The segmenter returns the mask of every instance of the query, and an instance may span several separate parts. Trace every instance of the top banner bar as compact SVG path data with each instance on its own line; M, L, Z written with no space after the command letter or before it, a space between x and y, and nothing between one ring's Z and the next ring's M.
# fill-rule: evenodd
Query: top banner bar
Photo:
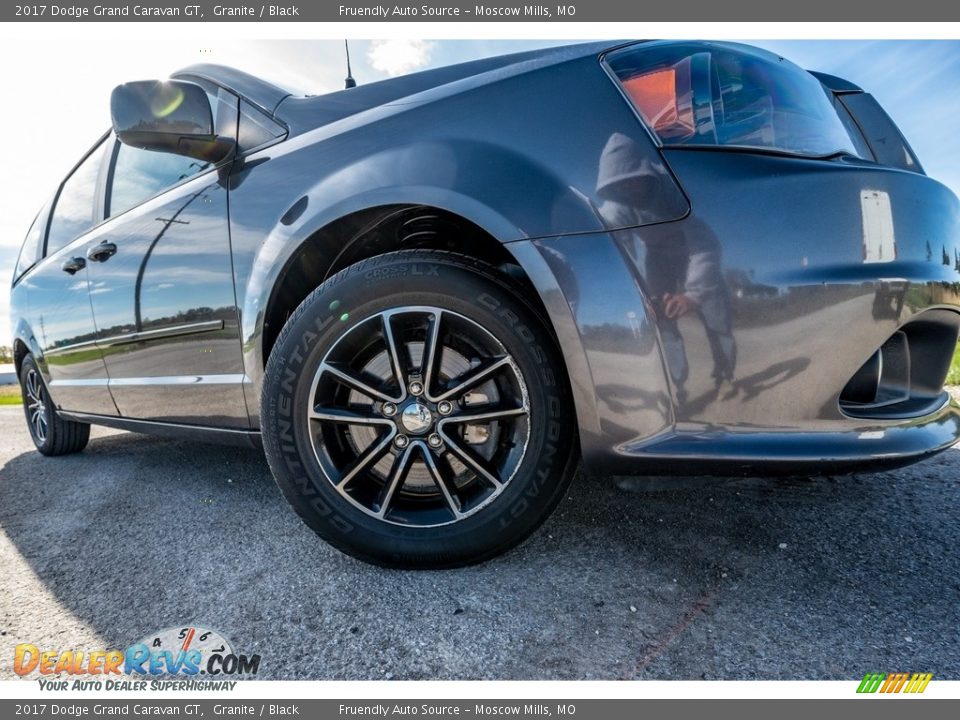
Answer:
M807 0L803 3L772 3L767 0L727 0L721 3L710 0L687 0L683 3L656 3L628 0L548 1L537 3L505 2L459 2L455 0L406 4L352 2L345 4L318 2L300 2L276 4L243 3L225 4L197 0L191 3L164 2L114 3L99 4L74 2L23 4L4 4L0 9L0 22L148 22L165 21L188 22L597 22L671 22L696 20L705 22L794 21L863 22L960 21L960 3L944 3L940 0L915 0L909 3L882 4L865 0Z

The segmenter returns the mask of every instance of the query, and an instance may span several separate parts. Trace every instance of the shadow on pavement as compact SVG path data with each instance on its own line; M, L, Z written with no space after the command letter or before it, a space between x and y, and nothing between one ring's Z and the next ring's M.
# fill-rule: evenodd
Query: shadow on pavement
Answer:
M960 452L951 451L919 466L887 475L811 480L758 479L690 480L578 479L553 519L521 548L478 567L439 572L399 572L369 566L334 551L300 523L276 489L262 453L125 434L94 438L86 452L68 458L43 458L30 450L7 460L0 470L0 526L18 554L17 573L25 563L57 602L111 645L124 647L151 631L190 622L222 631L241 651L262 653L261 678L369 679L756 678L850 678L872 671L921 671L960 677L960 562L957 558ZM22 630L44 622L24 596L2 618L10 645ZM1 659L0 675L10 675L9 657Z

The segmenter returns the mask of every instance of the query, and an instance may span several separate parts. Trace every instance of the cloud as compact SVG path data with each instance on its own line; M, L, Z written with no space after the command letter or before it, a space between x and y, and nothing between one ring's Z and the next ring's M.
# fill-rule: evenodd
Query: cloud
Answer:
M396 76L411 72L425 66L429 63L434 47L434 43L422 40L389 39L391 40L376 40L372 41L367 54L368 61L373 68L390 76Z

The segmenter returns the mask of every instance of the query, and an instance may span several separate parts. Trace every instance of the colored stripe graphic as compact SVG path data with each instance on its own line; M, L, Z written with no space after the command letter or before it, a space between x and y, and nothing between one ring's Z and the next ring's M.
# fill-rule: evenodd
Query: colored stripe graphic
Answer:
M889 674L879 673L867 673L856 690L857 693L869 694L878 692L882 694L908 693L913 694L923 693L932 678L932 673L893 673Z
M923 693L927 685L932 678L932 674L915 673L904 692L909 693Z
M886 676L885 674L877 673L867 673L864 677L856 692L859 693L875 693Z

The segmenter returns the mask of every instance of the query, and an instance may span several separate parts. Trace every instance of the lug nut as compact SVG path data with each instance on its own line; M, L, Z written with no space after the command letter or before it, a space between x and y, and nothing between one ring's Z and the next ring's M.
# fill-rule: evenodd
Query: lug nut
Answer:
M388 402L384 403L381 409L383 415L387 417L391 417L395 415L397 411L397 406L393 403Z
M448 401L441 401L437 406L438 412L442 415L449 415L453 410L453 405Z
M409 444L409 440L407 436L403 435L397 435L394 440L395 446L399 448L405 448Z
M423 383L416 381L410 383L409 390L412 395L418 396L422 394L424 390Z
M437 434L435 433L430 435L428 439L428 443L431 447L435 448L439 447L442 443L442 438Z

